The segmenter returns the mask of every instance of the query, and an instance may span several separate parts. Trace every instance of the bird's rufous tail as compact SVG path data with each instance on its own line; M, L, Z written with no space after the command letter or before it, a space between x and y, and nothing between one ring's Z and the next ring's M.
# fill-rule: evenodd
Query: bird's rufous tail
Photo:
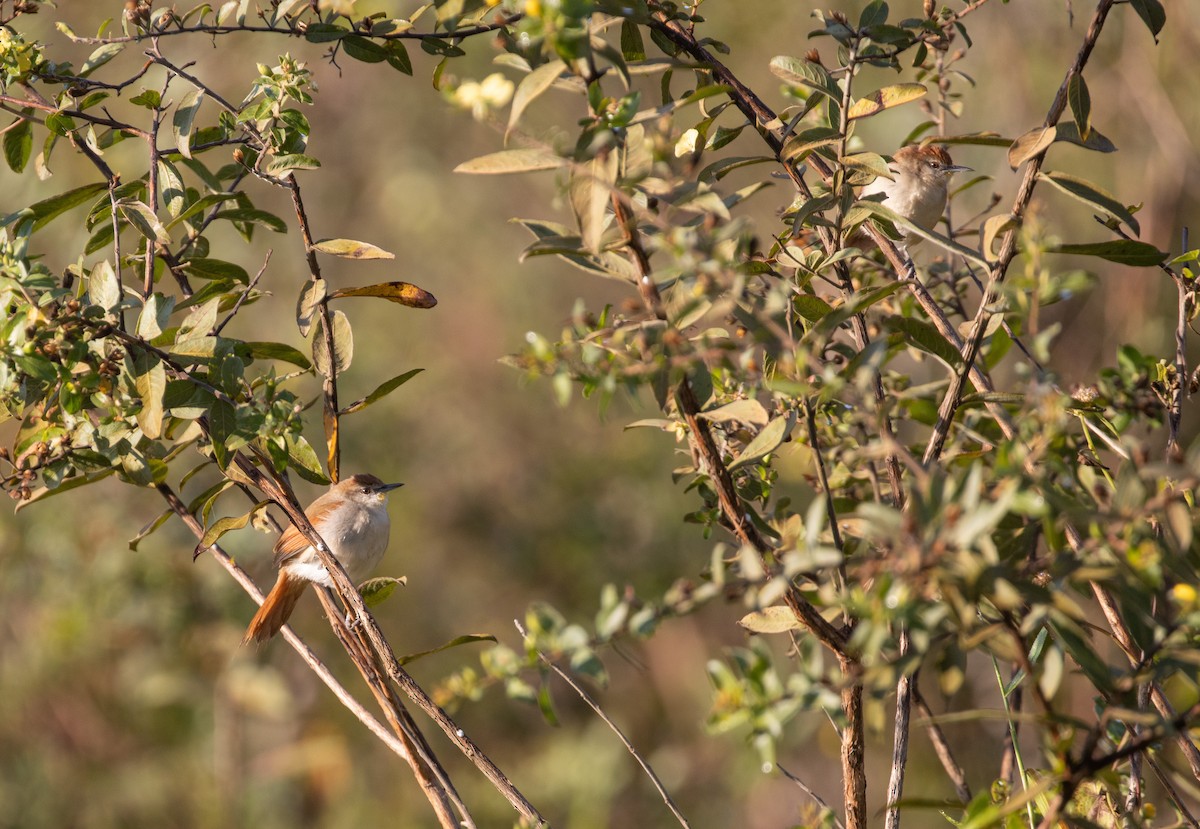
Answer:
M273 637L287 621L308 585L307 581L281 570L275 584L248 626L242 641L243 646L254 642L263 643Z

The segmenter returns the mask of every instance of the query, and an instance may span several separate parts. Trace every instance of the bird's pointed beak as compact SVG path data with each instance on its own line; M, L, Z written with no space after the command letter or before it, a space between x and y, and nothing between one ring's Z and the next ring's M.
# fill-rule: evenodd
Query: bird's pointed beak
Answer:
M390 483L382 485L379 489L380 492L387 492L405 485L402 483Z
M942 169L947 173L970 172L974 169L967 166L959 165L950 165Z

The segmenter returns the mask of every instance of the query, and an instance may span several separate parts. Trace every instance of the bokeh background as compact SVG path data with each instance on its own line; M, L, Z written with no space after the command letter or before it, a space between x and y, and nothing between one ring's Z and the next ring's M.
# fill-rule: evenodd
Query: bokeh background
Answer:
M163 50L238 101L250 86L256 60L272 64L285 50L308 62L319 84L310 150L324 165L301 179L316 235L365 239L397 254L391 263L323 261L334 287L406 279L436 294L437 309L423 312L365 299L343 301L357 333L354 364L342 386L345 401L410 368L426 369L403 389L345 422L343 467L408 483L392 501L393 543L380 573L410 580L378 613L399 652L422 651L464 633L488 633L517 646L513 623L533 600L546 600L578 622L592 619L603 584L628 585L652 599L680 573L700 573L714 543L681 517L693 506L669 477L679 448L667 434L623 425L656 412L651 398L620 396L602 412L593 400L557 406L551 388L498 363L534 330L554 338L579 298L593 308L625 299L625 289L547 259L517 260L529 238L510 217L569 220L553 173L501 178L454 175L455 164L500 147L500 130L450 106L429 82L436 60L412 47L415 78L343 58L339 69L322 60L323 47L277 36L164 39ZM127 542L164 507L156 493L109 482L23 509L0 508L0 827L434 826L408 771L347 715L282 642L254 654L237 647L253 604L213 560L190 561L194 539L173 520L131 552ZM596 694L651 761L696 827L801 825L808 800L777 773L764 774L743 733L709 736L702 727L712 699L704 663L745 642L734 603L667 623L653 639L602 653L613 681ZM1178 253L1180 229L1197 215L1200 119L1199 0L1177 0L1157 46L1130 6L1117 6L1087 70L1095 125L1121 149L1108 157L1056 146L1050 164L1104 185L1127 203L1142 203L1143 239ZM498 690L455 712L459 722L556 825L586 828L671 825L666 809L613 736L560 685L553 686L562 724L552 729L534 707L506 700ZM961 64L963 113L952 132L992 130L1011 137L1039 124L1086 28L1092 5L1082 0L993 1L967 21L975 44ZM1043 321L1064 324L1054 366L1066 382L1087 382L1127 341L1148 352L1170 353L1174 290L1160 273L1093 262L1096 290L1047 311ZM784 104L767 61L831 43L807 40L812 5L790 0L706 0L707 33L730 44L729 66L776 109ZM275 252L263 286L273 294L253 309L258 338L302 344L293 324L294 297L305 272L298 232L215 238L214 250L254 272L268 247ZM832 803L840 801L836 738L825 720L814 715L792 723L778 759ZM88 53L51 28L58 15L83 34L121 11L121 3L73 0L18 23L79 65ZM0 169L0 215L96 176L60 145L48 183ZM482 826L509 826L514 813L429 725L427 732ZM998 753L1000 724L975 722L949 730L976 789L988 786ZM954 157L995 179L966 193L959 216L975 213L995 190L1008 205L1018 180L996 148L959 148ZM1100 241L1106 234L1079 205L1042 189L1038 215L1068 241ZM887 153L924 115L912 105L875 119L859 131L870 148ZM248 530L226 538L227 548L266 585L271 580L270 537ZM907 795L915 799L947 797L950 792L919 734ZM334 646L314 600L306 597L296 618L352 689L360 685ZM534 106L534 130L568 129L582 113L579 100L553 92ZM416 662L412 671L427 688L477 657L467 646ZM877 716L869 765L873 803L881 807L891 725ZM793 194L779 181L750 208L767 236ZM494 71L495 46L480 37L450 71L478 78ZM994 680L974 670L954 707L997 707ZM61 218L43 238L48 264L61 269L73 220ZM256 206L290 216L284 194L251 187ZM361 0L359 11L406 15L414 4ZM906 817L911 827L948 825L934 809ZM920 0L895 0L893 15L919 16ZM133 141L109 153L135 170ZM111 69L137 67L139 50L130 48ZM838 3L853 19L865 3ZM760 152L748 132L739 153ZM878 71L860 87L893 79ZM931 687L935 709L949 704Z

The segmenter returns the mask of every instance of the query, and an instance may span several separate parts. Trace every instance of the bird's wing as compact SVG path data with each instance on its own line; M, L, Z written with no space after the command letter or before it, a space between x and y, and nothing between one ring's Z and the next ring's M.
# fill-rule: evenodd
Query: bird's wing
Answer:
M274 546L275 562L277 567L306 551L312 546L307 539L294 525L290 525L279 538ZM319 498L310 505L305 514L310 523L318 527L324 517L336 507L338 501L328 493ZM326 538L328 544L330 539Z

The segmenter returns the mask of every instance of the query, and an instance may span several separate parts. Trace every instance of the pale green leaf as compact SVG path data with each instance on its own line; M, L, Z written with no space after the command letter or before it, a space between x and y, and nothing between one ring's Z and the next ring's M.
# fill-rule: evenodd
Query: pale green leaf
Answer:
M325 330L324 317L317 316L314 328L313 349L313 362L317 369L323 376L328 377L345 372L350 367L353 355L353 338L351 326L345 314L340 311L331 311L331 330L332 335L333 353L331 357Z
M515 149L491 153L459 164L453 172L475 174L510 174L559 168L566 165L566 160L549 150L537 149Z
M764 634L775 634L804 629L793 611L785 606L771 606L745 615L738 621L739 625L753 633Z
M396 376L381 384L367 396L352 403L339 412L343 415L358 412L387 395L424 370L418 367Z
M200 89L193 89L179 102L172 119L172 130L176 147L184 158L191 159L191 143L194 131L194 122L203 100L205 93Z
M557 57L552 57L550 61L529 73L519 84L513 96L507 129L509 133L515 128L528 105L550 88L553 84L562 74L565 67Z
M394 259L394 254L369 243L348 239L325 239L314 242L312 249L319 252L344 258L364 260L375 259Z

